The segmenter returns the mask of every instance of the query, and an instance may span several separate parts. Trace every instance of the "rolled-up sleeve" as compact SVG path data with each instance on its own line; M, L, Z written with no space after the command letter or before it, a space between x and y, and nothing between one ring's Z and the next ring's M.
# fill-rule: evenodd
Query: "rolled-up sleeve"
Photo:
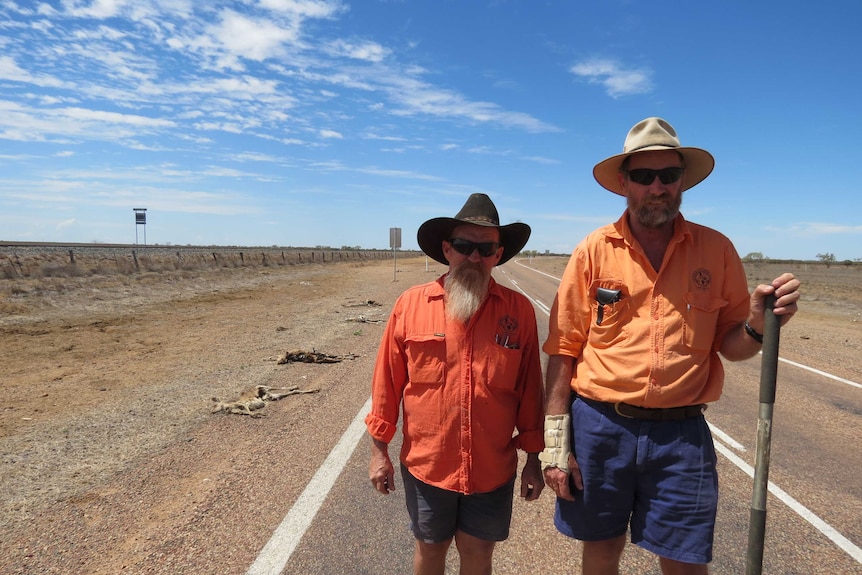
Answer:
M580 356L588 336L591 310L587 288L590 284L589 271L585 263L585 254L578 246L573 253L566 267L549 316L549 333L542 349L547 355L562 355L576 358Z
M522 450L531 453L542 451L544 447L543 429L544 415L544 393L535 312L531 306L526 308L522 324L531 328L527 335L521 364L519 368L519 384L522 390L517 417L517 447Z
M368 432L373 438L388 444L392 439L396 431L404 389L407 379L407 365L405 352L403 346L403 339L398 336L401 331L400 320L402 316L399 312L401 300L399 298L389 318L379 347L373 374L371 395L372 399L371 409L365 420Z

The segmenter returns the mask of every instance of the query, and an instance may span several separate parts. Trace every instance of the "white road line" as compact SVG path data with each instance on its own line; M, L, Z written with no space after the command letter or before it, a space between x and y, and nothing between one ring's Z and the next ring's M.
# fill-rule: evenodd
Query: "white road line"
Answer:
M526 265L522 263L520 259L516 259L518 260L514 260L514 263L534 272L556 280L561 282L561 278L554 276Z
M371 407L371 398L369 398L354 419L313 477L249 569L245 575L277 575L281 573L302 537L307 530L365 431L364 419Z
M730 436L717 427L712 424L708 422L708 425L714 437L718 437L720 440L725 442L738 451L746 452L746 448L742 444L738 442Z
M534 298L521 288L513 279L503 272L506 276L509 281L517 290L548 316L550 315L550 307L549 307L541 301ZM533 271L538 271L531 268L527 268Z
M799 515L858 562L862 564L862 550L839 532L776 485L768 481L768 491ZM754 478L754 469L725 446L719 442L715 442L715 446L718 451L750 477Z
M811 367L789 360L779 357L779 361L781 361L802 369L807 370L814 373L846 384L854 387L862 389L862 384L851 381Z

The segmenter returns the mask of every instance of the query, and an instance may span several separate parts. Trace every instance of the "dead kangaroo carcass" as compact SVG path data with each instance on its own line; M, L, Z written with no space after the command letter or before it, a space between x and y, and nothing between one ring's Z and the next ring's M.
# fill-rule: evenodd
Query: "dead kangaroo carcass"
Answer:
M337 355L332 355L319 352L313 349L310 351L299 349L294 349L285 352L276 360L277 364L283 364L295 362L300 363L336 363L346 359L355 359L357 356L353 354Z
M259 411L265 407L267 402L281 399L290 395L316 393L319 389L302 390L297 386L292 386L285 388L275 388L263 385L258 385L253 390L249 390L240 395L235 401L221 401L217 398L212 398L213 404L212 413L226 412L230 414L247 415L251 417L261 417L265 415Z

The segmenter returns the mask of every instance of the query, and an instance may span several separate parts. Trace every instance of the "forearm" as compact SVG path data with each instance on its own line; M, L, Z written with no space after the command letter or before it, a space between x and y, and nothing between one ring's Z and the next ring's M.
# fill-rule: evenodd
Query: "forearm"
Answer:
M732 362L747 359L754 356L761 348L762 342L757 340L758 334L761 338L764 330L766 307L765 298L771 294L775 297L773 304L773 313L779 317L779 325L785 325L797 311L800 294L799 290L800 282L791 273L785 273L777 278L770 284L762 284L757 286L750 296L749 313L746 321L733 328L725 337L719 350L724 357ZM751 334L746 331L746 322L755 333Z
M375 438L371 436L371 453L372 457L388 457L388 443Z
M723 357L730 361L739 361L751 358L761 350L762 344L747 333L744 326L745 324L741 323L730 330L725 337L719 350ZM752 328L758 333L762 333L762 327L759 329L752 324Z
M574 372L575 358L561 355L553 355L549 357L546 376L546 400L545 411L546 415L559 415L569 413L571 390L571 383Z

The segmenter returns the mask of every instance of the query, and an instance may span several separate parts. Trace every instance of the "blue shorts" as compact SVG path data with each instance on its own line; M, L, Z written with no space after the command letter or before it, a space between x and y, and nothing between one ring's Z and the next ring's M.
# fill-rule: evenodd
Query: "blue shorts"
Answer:
M703 416L677 421L652 421L628 418L617 414L611 405L579 398L572 404L573 448L584 481L584 492L574 492L576 501L556 500L555 525L562 534L584 541L597 541L620 537L631 527L631 542L662 557L683 562L702 564L711 562L718 495L716 456L711 434Z
M401 470L405 492L406 502L415 538L426 543L433 544L449 540L454 537L457 530L480 539L490 541L502 541L508 538L512 514L515 476L507 483L491 492L466 495L428 485L412 476L402 463Z

